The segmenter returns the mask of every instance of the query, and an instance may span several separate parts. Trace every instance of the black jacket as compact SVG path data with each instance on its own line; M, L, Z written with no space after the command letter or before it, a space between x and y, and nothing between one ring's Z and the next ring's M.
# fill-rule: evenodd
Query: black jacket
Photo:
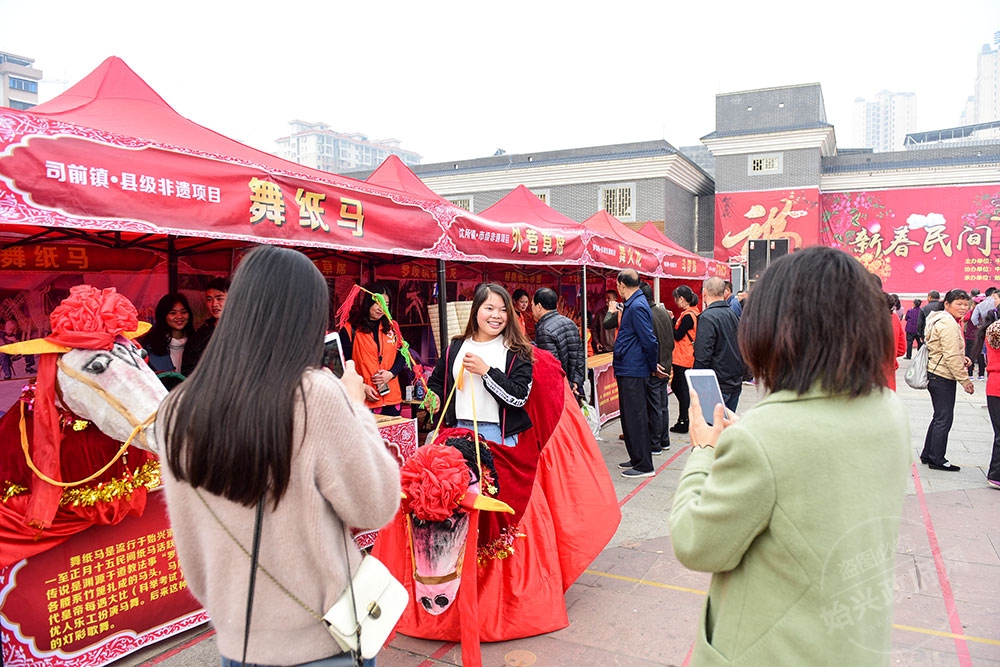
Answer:
M218 321L216 318L209 318L202 325L186 343L182 358L182 367L180 371L186 378L193 372L213 335Z
M586 361L581 336L574 322L568 318L553 310L545 313L537 322L535 328L535 345L550 352L560 361L572 388L575 383L577 395L582 395L585 379L585 372L584 368Z
M531 389L533 365L517 356L515 352L508 350L506 357L506 369L491 368L483 378L485 388L497 402L501 432L504 438L515 435L531 427L531 422L524 407ZM428 388L436 394L442 403L446 401L454 383L453 364L464 340L460 339L451 342L444 356L439 357L428 383ZM449 403L444 419L444 424L450 427L457 423L454 400Z
M737 332L739 320L725 300L719 300L708 305L698 318L698 324L694 346L694 368L707 368L715 371L723 394L730 394L740 390L745 371L745 365L738 347Z
M925 330L927 317L933 312L943 310L944 306L943 301L937 300L929 302L922 307L918 318L917 333L921 340L923 340L925 335Z

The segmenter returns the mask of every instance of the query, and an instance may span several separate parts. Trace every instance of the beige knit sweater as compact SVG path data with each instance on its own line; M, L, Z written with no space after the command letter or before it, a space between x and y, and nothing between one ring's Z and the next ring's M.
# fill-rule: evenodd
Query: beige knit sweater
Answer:
M343 534L344 525L377 530L392 519L400 502L399 466L386 450L371 412L349 401L339 380L328 371L310 370L304 375L307 411L300 400L296 407L295 443L290 484L276 511L265 508L259 563L307 606L321 616L346 588L348 575ZM242 655L250 560L225 533L190 486L175 479L165 464L162 471L174 538L183 572L192 593L207 608L217 633L220 654L238 661ZM322 623L293 601L261 572L257 574L247 662L270 665L290 665L317 660L341 651ZM201 491L201 496L230 531L250 552L256 511ZM360 556L349 539L351 571L360 563Z

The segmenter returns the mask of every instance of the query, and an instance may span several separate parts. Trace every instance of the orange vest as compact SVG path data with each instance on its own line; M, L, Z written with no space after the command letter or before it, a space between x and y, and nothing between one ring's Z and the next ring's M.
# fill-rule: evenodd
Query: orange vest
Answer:
M685 368L693 368L694 360L693 342L696 336L699 309L693 306L689 306L683 310L676 320L675 329L679 324L686 314L690 314L693 321L693 327L685 335L681 340L675 342L675 346L673 352L673 364Z
M377 331L380 348L376 345L374 335L364 332L354 333L352 326L348 323L345 327L352 338L352 357L357 372L368 386L377 387L372 375L380 370L390 370L395 362L397 354L395 331L391 330L387 333L383 331L379 323ZM378 400L373 402L366 400L366 406L370 408L376 408L388 405L396 405L400 403L402 398L398 377L394 377L388 384L390 391ZM379 355L379 349L381 349L381 361Z

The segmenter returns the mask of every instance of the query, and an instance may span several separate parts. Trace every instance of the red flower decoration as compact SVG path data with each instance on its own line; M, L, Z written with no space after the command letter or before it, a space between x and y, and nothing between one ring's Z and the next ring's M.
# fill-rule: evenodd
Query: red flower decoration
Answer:
M70 296L65 299L51 312L50 321L53 333L107 333L113 336L126 332L135 331L138 327L138 317L136 308L125 296L118 294L115 288L98 289L89 285L78 285L70 288Z
M433 444L420 447L415 455L405 462L401 469L401 486L406 498L402 501L403 509L422 520L438 522L443 521L452 515L459 505L459 501L467 491L471 482L471 475L467 464L461 453L453 447Z

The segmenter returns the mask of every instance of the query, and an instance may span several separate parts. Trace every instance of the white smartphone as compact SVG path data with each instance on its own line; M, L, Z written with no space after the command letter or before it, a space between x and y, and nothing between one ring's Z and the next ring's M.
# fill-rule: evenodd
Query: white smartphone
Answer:
M713 425L714 419L714 411L717 404L724 404L720 386L715 372L710 369L686 369L685 375L689 388L697 393L704 419L709 425Z
M330 369L338 378L343 376L345 368L345 360L341 342L338 331L327 333L324 339L324 351L322 365Z

